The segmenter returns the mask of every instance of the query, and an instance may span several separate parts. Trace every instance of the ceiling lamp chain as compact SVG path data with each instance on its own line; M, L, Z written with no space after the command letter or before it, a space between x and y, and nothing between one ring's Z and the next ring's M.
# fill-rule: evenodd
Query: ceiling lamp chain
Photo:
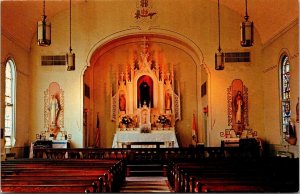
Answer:
M220 39L220 9L219 0L218 1L218 34L219 42L218 51L219 52L215 53L215 70L224 70L224 54L225 53L221 52Z
M253 22L248 21L249 15L248 17L247 8L247 0L245 0L246 8L245 15L244 17L245 21L241 23L241 27L240 25L241 31L241 41L240 43L242 47L248 47L253 46L254 39L254 35L253 33L254 29L254 25Z
M71 0L70 1L70 42L69 53L66 54L66 61L67 71L74 71L75 69L75 53L72 53L71 40Z
M49 46L51 43L51 23L46 21L47 16L45 14L45 0L43 2L43 10L42 21L38 21L37 26L37 42L39 46Z

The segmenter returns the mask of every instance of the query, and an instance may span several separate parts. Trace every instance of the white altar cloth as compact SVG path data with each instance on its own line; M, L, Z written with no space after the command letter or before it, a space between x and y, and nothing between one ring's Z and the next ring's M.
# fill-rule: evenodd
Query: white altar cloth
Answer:
M176 136L174 131L164 130L166 131L151 131L151 133L141 133L138 131L119 131L115 133L112 148L122 148L122 144L128 142L165 142L165 144L161 146L161 148L172 147L179 147L178 144Z

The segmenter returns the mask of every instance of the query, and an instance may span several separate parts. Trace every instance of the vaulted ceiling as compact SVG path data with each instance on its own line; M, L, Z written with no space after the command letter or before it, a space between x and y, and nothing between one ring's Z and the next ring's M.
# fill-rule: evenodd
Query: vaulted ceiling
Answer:
M5 0L1 2L1 22L2 34L4 34L27 50L30 50L31 41L35 37L37 21L41 20L41 17L43 2L42 0ZM248 0L248 15L250 16L250 20L253 21L261 39L263 44L267 42L292 24L298 22L299 10L298 0ZM46 0L46 14L49 20L50 19L63 10L68 9L69 5L69 0ZM245 14L245 0L221 0L220 3L238 13L242 18ZM73 0L72 5L89 1L98 1L96 0ZM209 1L217 2L217 0L204 0Z

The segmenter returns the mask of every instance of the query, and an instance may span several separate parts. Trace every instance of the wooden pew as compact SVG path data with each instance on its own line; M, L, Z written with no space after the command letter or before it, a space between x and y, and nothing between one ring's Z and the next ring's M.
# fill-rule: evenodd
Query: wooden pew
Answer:
M74 183L74 184L54 185L44 185L46 184L38 185L3 185L1 186L2 192L7 192L26 193L31 193L36 192L40 193L43 192L50 193L57 193L55 192L62 193L83 193L83 192L87 193L91 192L95 192L95 189L93 185L89 184L80 184Z
M299 160L292 161L270 158L266 159L244 160L201 160L192 162L187 160L184 162L181 160L168 161L168 165L170 165L168 169L168 179L175 192L252 192L271 192L298 191L299 187L299 178L297 178L299 167ZM288 168L294 169L297 173L293 173L292 177L287 177ZM283 165L285 170L281 170Z
M53 185L58 186L56 190L54 186L50 186L49 191L57 192L60 189L64 189L68 192L78 192L80 187L80 192L99 192L104 191L106 192L117 191L125 177L120 177L125 174L124 171L123 163L119 161L105 161L93 160L87 161L83 160L73 161L62 160L56 161L54 160L50 161L46 160L40 161L25 160L21 161L4 162L4 166L1 166L2 170L2 185L5 191L16 192L22 190L22 185L29 185L25 187L23 192L31 190L41 192L48 190L43 185ZM73 186L74 183L78 183L78 186ZM21 181L20 178L26 178ZM81 188L86 187L86 190ZM63 187L65 184L66 188Z

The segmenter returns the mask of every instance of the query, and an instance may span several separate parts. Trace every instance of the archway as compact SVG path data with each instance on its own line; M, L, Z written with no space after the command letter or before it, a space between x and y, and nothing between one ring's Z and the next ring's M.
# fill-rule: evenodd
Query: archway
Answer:
M101 133L101 147L110 147L111 144L103 141L112 141L115 125L111 120L111 114L109 108L110 97L112 92L116 92L115 86L118 82L117 76L120 72L124 72L124 80L128 78L128 73L136 58L139 55L138 48L143 46L145 37L147 38L150 46L153 50L153 56L150 56L150 61L153 60L158 64L165 64L160 68L166 68L171 69L172 64L176 70L175 77L181 79L183 73L189 81L188 86L193 91L197 91L192 94L191 98L184 102L185 103L190 103L189 107L193 107L183 111L186 116L186 120L178 122L181 127L178 132L178 136L182 136L181 141L185 143L181 145L187 146L192 136L187 132L182 132L183 125L191 124L193 112L197 114L198 122L202 121L202 105L200 97L200 90L198 86L200 83L202 71L207 71L206 65L203 62L203 56L195 51L193 47L175 37L158 34L137 34L124 36L108 41L104 40L95 47L88 58L89 64L86 69L83 76L83 83L87 84L91 89L90 100L84 99L83 106L85 110L89 110L88 127L86 146L92 146L97 113L100 113L100 120L103 120L100 127ZM152 88L152 92L150 92L150 102L152 107L155 106L155 100L153 96L153 92L159 92L159 88ZM201 133L198 138L203 142L206 135L204 128L200 128ZM177 90L184 85L182 80L175 84L174 90ZM127 94L126 103L134 99L129 96L132 94ZM135 98L138 98L134 105L138 106L140 95L136 94ZM99 75L95 72L106 72ZM183 108L188 106L186 104L182 104ZM209 100L207 97L206 104L209 104ZM207 127L209 123L202 125ZM210 75L205 76L208 80ZM102 79L96 80L99 78L103 75ZM147 83L150 88L152 84ZM186 64L187 68L182 64ZM126 111L130 112L130 108ZM104 106L99 106L100 103ZM155 64L151 64L153 67ZM184 93L183 95L188 95Z

